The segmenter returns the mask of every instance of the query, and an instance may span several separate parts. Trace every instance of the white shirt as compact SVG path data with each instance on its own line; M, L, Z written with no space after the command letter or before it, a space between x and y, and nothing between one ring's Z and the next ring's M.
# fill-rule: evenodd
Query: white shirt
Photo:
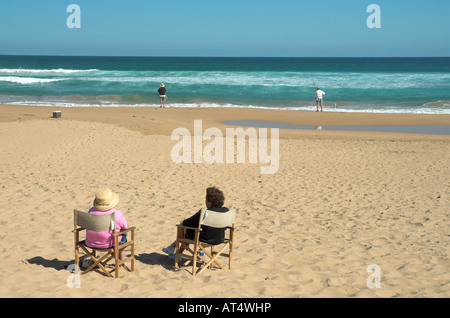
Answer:
M317 98L321 98L324 96L322 95L326 95L324 94L326 93L321 90L316 90L315 95Z

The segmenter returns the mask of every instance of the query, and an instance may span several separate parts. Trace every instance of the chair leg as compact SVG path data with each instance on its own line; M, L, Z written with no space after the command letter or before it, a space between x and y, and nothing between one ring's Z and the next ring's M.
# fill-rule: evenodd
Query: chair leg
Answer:
M133 244L132 242L131 249L131 271L134 271L134 267L135 253L135 245L134 241L135 237L134 229L132 229L131 233L131 237Z
M193 262L192 267L193 265L192 271L192 275L194 276L196 275L197 267L196 269L197 258L197 254L198 250L197 245L194 246L193 257Z
M118 238L116 235L114 238L115 243L114 247L114 251L115 267L115 278L117 278L120 276L118 275L119 269L119 253Z
M228 255L229 253L229 259L228 261L229 265L229 269L232 269L232 255L233 257L232 252L232 243L229 243L229 250Z
M231 271L232 267L232 252L230 249L229 254L229 268Z
M232 253L233 249L234 235L234 223L230 229L230 236L228 244L229 246L229 268L231 271L232 267L232 260L233 256Z
M214 246L211 246L211 256L215 255L214 254ZM210 263L212 264L208 267L210 268L213 268L214 267L214 263Z
M77 268L81 268L79 266L79 233L75 224L74 226L74 233L75 257L75 265L79 267Z
M176 243L175 254L175 258L174 269L175 271L179 270L178 262L179 252L179 243L177 239Z
M131 271L134 271L135 261L135 246L133 241L133 244L131 246Z
M79 251L78 246L75 246L75 265L79 267Z

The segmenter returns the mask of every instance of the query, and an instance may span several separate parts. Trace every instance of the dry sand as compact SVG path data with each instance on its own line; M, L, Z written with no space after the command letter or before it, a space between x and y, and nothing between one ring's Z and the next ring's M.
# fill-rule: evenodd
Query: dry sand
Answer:
M243 109L63 108L0 106L0 198L2 257L0 272L0 297L450 297L450 281L448 251L450 214L450 136L362 132L280 130L279 153L279 170L276 174L262 175L258 164L175 164L171 158L171 149L177 143L169 138L173 129L180 127L192 129L194 119L203 119L203 129L210 127L224 128L221 120L266 120L296 124L421 125L450 124L449 115L395 115L298 112ZM117 280L93 271L81 277L81 288L68 288L66 283L69 273L65 268L74 261L72 226L74 208L88 210L94 194L100 185L108 185L121 196L118 208L124 212L129 224L137 227L136 268L132 274L122 269ZM204 205L205 188L212 185L222 188L226 197L226 205L238 208L233 270L209 270L193 278L186 268L174 273L173 264L161 250L175 239L175 225L180 219L191 215ZM381 288L367 288L367 267L375 263L381 270ZM62 110L62 119L50 119L53 110Z

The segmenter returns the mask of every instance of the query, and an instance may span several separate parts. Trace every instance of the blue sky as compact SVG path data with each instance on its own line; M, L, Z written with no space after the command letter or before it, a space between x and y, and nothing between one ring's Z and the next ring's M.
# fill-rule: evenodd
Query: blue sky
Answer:
M159 0L0 0L0 54L87 55L178 56L339 56L450 56L450 1L446 0L308 0ZM65 23L70 14L65 11L71 3L81 6L81 29L69 29ZM378 4L381 10L381 29L369 29L365 21L371 13L366 12L367 5Z

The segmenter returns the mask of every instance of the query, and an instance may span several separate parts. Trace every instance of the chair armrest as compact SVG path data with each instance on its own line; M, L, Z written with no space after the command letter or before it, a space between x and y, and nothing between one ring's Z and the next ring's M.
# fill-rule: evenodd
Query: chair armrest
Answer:
M76 231L77 232L82 232L80 231L85 230L85 228L79 227L81 228L76 228L78 229L71 231L74 232Z
M133 231L137 228L135 227L130 227L130 228L122 230L122 231L111 234L114 236L118 236L130 231Z
M201 227L200 229L196 227L190 227L179 224L175 225L180 228L189 229L196 231L202 231Z

